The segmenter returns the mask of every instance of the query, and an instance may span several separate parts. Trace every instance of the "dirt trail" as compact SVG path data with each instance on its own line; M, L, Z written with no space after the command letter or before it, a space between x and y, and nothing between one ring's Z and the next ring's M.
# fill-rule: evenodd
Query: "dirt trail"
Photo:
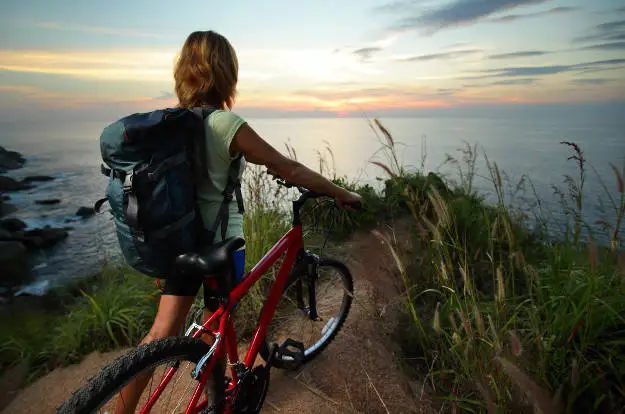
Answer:
M420 394L420 384L410 383L397 367L395 357L397 348L388 337L392 317L383 317L397 300L400 290L394 264L386 246L370 234L358 234L332 255L348 263L354 277L355 287L355 300L346 323L334 341L322 354L296 372L290 372L274 369L271 373L270 389L263 409L265 413L323 414L328 413L434 413L427 401L416 401L414 396ZM107 354L94 353L84 358L81 363L53 371L20 392L2 412L11 414L32 413L53 413L60 403L105 365L126 351L119 350ZM395 226L409 240L408 224Z

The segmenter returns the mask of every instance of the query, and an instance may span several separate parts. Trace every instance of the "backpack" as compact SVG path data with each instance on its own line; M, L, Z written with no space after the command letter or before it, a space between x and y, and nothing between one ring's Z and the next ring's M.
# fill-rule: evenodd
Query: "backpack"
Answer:
M236 194L240 214L244 213L239 176L241 155L231 163L226 187L223 192L224 199L211 230L206 230L198 207L196 182L208 176L206 152L204 120L215 109L209 108L168 108L145 113L136 113L125 117L105 127L100 136L100 146L102 159L101 172L109 178L105 198L96 203L95 208L98 212L105 201L109 202L121 251L127 263L140 272L152 277L167 278L174 273L175 258L180 254L193 252L212 243L221 223L221 239L225 238L228 222L229 203Z

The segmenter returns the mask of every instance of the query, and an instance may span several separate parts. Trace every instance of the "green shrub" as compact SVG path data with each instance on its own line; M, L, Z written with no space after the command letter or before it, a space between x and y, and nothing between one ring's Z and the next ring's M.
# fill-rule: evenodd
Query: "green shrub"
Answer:
M623 209L622 173L615 169L621 204L615 204L617 224L609 228L612 237L609 249L596 246L589 233L587 245L580 243L585 224L582 207L584 176L565 179L571 201L566 209L573 222L560 243L544 244L540 235L529 231L504 188L498 166L486 161L497 198L495 205L489 205L473 191L472 179L476 176L474 147L466 146L462 151L465 171L458 162L460 180L447 192L430 185L406 186L412 177L402 168L388 169L394 182L386 188L406 188L401 196L421 229L417 246L412 252L413 263L398 263L406 288L406 308L399 321L396 337L402 348L406 361L424 381L433 385L436 396L442 403L471 412L533 412L532 405L546 412L612 412L625 404L625 279L615 260L618 230ZM566 143L575 149L574 160L584 167L583 155L578 146ZM400 246L394 246L386 240L395 258Z
M132 270L125 266L105 266L97 276L92 276L88 280L72 284L76 291L69 288L55 290L45 302L49 305L53 303L55 307L22 312L13 319L3 324L0 333L0 358L5 366L18 360L25 361L30 367L32 373L41 373L56 366L76 362L84 355L96 350L103 351L120 346L134 346L143 338L150 326L156 313L158 294L158 290L153 280ZM64 306L60 303L61 298L65 301Z

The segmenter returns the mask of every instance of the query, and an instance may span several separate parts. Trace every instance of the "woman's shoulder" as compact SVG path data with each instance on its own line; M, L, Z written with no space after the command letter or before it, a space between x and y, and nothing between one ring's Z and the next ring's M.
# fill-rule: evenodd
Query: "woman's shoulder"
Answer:
M226 125L239 123L242 122L244 123L245 121L243 117L234 112L225 110L218 109L209 114L208 121L211 126L226 124Z
M240 127L247 122L239 115L231 111L219 110L214 110L208 118L208 125L212 131L214 136L219 138L224 141L229 146L235 134Z

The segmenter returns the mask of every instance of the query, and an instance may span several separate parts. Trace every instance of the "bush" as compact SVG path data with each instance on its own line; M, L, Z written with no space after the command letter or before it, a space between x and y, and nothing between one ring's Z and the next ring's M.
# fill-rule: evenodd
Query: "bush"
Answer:
M152 323L157 307L158 290L153 280L124 266L105 266L97 276L92 276L82 283L73 283L70 288L57 290L47 299L48 309L36 309L18 314L9 324L4 324L0 336L1 359L5 365L18 360L26 361L33 374L41 373L60 365L76 362L83 356L94 351L104 351L121 346L134 346L143 338ZM56 301L61 298L65 301L65 306ZM52 303L56 303L56 307L50 308Z
M396 336L408 364L421 376L425 373L441 403L472 412L533 412L532 405L546 412L613 412L625 404L625 280L616 262L618 238L623 208L622 172L615 169L621 204L614 203L618 221L610 229L610 248L595 245L590 227L584 225L582 207L583 171L577 180L565 178L573 202L567 204L572 230L555 243L543 244L541 235L526 229L524 218L508 200L497 164L487 163L497 198L495 205L489 205L473 192L471 180L475 175L475 157L468 145L463 151L463 159L468 166L458 174L462 179L447 192L433 186L410 186L405 183L415 179L402 168L387 168L393 182L387 188L406 188L401 195L417 222L420 242L411 254L412 262L398 266L406 285L406 307L400 319ZM583 166L584 160L580 148L575 146L574 160ZM586 245L580 242L585 228L588 239ZM378 233L388 244L388 238ZM389 245L392 250L402 248Z

